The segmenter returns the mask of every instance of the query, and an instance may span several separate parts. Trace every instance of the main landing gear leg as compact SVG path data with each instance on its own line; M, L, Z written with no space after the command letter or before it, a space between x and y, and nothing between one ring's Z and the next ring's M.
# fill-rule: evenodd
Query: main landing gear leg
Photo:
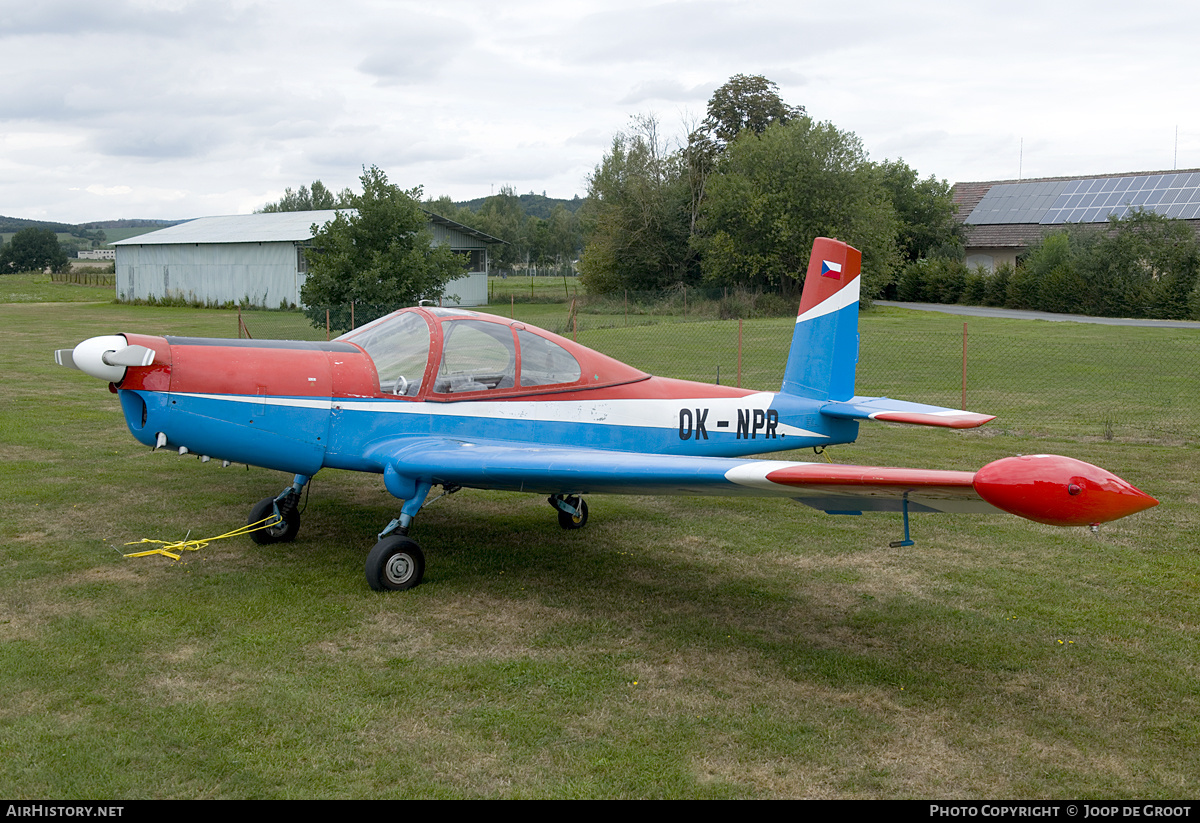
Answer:
M548 503L558 511L558 517L560 528L571 530L581 528L587 523L588 515L588 508L586 502L581 495L565 495L558 494L549 496Z
M424 504L431 487L430 482L419 482L414 496L405 501L399 518L393 520L379 535L379 540L368 555L365 568L367 582L374 591L401 591L413 588L422 581L425 565L425 558L418 544L407 536L409 528L414 518Z
M260 501L252 508L247 521L247 525L255 525L270 517L274 519L269 526L250 533L251 540L260 545L267 545L294 540L300 527L300 515L298 507L301 492L310 480L309 476L295 475L293 484L285 489L278 496Z

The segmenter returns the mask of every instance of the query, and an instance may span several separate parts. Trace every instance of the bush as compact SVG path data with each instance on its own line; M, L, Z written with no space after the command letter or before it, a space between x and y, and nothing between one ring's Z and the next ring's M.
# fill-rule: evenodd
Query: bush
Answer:
M964 263L959 260L940 258L926 258L907 264L902 273L898 284L897 293L900 300L915 302L946 303L957 303L961 299L967 280L967 269Z
M1107 232L1101 233L1086 227L1071 227L1046 236L1030 250L1023 266L1011 277L1005 304L1010 307L1107 316L1174 318L1197 316L1196 286L1200 280L1200 246L1189 224L1139 210L1123 220L1110 219Z
M1015 271L1014 266L1008 263L1003 263L994 270L988 277L986 281L984 304L990 306L999 307L1006 306L1009 283Z
M967 273L961 298L961 302L968 305L985 305L987 297L989 274L982 266L978 266Z

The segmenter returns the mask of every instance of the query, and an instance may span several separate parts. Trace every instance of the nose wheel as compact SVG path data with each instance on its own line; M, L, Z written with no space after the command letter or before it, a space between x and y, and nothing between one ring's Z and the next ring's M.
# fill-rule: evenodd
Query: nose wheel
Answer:
M390 535L380 540L372 549L367 558L365 570L368 583L374 591L403 591L413 588L421 582L425 567L425 559L422 551L416 542L405 536Z
M264 498L252 508L248 517L247 525L257 524L268 518L277 518L269 526L250 532L251 540L260 545L268 545L284 542L290 542L294 540L300 528L300 514L298 508L299 495L285 495L282 499L272 498Z
M265 528L258 528L250 533L251 540L260 545L269 545L277 543L293 541L299 531L301 518L299 508L301 493L311 478L304 475L295 475L293 484L274 497L261 500L251 509L247 522L248 526L262 525L264 520L270 524Z

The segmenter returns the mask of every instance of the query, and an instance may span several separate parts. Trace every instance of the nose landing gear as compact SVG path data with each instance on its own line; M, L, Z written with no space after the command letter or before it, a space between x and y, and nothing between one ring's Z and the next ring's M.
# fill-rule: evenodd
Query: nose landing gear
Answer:
M251 540L260 545L267 545L294 541L300 527L300 514L299 509L300 493L309 480L306 476L296 475L294 483L276 497L263 499L252 508L247 521L247 525L255 525L272 516L278 518L265 528L258 529L250 533Z

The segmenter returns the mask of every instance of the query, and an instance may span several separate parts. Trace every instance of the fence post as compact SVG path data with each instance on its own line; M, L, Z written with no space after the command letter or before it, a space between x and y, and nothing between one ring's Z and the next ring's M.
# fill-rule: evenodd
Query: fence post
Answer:
M963 327L962 362L962 397L961 410L966 411L967 375L967 353L968 331L968 324L964 321Z
M743 327L743 319L739 317L738 334L737 361L737 387L741 389L742 375L742 349Z

